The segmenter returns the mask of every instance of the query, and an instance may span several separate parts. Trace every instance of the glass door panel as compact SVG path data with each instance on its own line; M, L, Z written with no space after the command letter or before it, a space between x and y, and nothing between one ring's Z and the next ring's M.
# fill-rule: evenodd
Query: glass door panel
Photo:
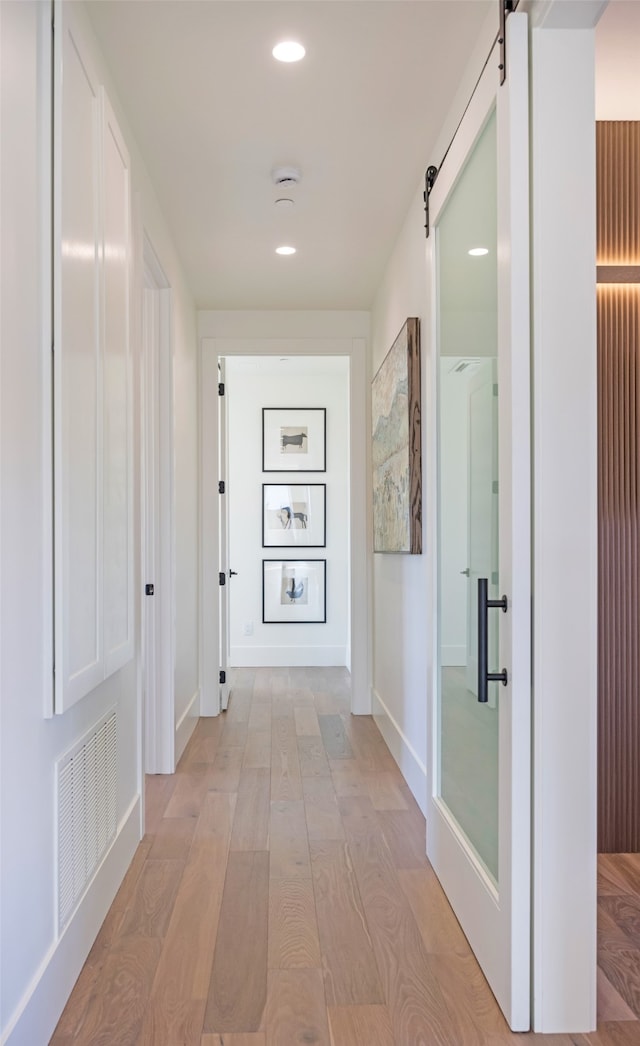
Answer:
M488 578L489 598L498 598L499 577L498 496L498 400L497 355L498 324L496 111L492 112L439 218L437 233L440 381L439 453L440 507L439 721L440 739L439 796L496 884L498 880L498 796L499 684L491 683L488 704L478 704L477 596L478 578ZM498 614L489 614L489 662L492 669L498 662Z

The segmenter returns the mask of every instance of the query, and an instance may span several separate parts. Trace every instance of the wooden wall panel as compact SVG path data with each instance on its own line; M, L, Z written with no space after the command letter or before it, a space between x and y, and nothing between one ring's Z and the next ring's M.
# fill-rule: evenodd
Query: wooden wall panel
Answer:
M597 242L598 264L640 264L640 121L635 121L597 122Z
M613 284L598 287L599 525L599 849L603 852L640 851L640 325L640 286ZM614 122L597 124L598 223L598 264L640 264L640 123Z

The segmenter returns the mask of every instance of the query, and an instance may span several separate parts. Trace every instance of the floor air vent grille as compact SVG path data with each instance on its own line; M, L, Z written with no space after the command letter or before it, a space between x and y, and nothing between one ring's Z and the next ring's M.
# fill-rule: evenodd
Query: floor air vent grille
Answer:
M117 737L116 730L116 714L115 710L105 716L71 749L57 763L58 863L58 931L62 931L116 832Z

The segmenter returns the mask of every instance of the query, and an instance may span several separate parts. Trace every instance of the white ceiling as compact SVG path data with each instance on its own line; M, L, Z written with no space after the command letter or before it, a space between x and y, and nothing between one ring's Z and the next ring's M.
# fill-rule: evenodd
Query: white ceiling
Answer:
M615 0L608 5L596 28L596 117L600 120L640 120L640 2L636 0Z
M198 307L233 309L369 309L407 208L428 163L441 160L431 152L460 77L489 11L498 9L493 0L149 0L89 0L90 15L170 227ZM640 119L640 0L612 0L596 28L596 113L599 119ZM273 166L293 164L303 171L292 211L283 213L273 206L278 193L269 176ZM286 37L303 41L308 54L301 63L285 66L271 58L272 44ZM276 257L274 248L285 241L299 248L294 257Z
M430 152L488 11L498 8L494 0L311 0L304 2L181 0L91 0L88 10L171 229L198 307L234 309L368 309L406 212L427 164L441 160ZM284 214L274 207L277 192L269 177L273 166L293 163L303 171L293 211ZM294 37L306 45L307 58L289 67L273 60L270 49L280 39ZM276 257L274 248L285 241L299 248L294 257Z

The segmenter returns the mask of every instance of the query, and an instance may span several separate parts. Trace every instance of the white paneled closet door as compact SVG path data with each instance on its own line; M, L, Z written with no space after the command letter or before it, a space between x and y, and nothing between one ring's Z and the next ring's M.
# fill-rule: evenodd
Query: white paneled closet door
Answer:
M129 160L124 144L73 15L73 4L55 3L54 62L54 349L53 382L54 440L55 712L64 712L133 656L132 390L130 336L131 237Z
M89 692L104 678L102 526L103 522L102 373L99 291L100 224L100 111L99 86L77 32L67 17L66 5L56 4L54 144L54 506L55 532L55 712L62 712Z

